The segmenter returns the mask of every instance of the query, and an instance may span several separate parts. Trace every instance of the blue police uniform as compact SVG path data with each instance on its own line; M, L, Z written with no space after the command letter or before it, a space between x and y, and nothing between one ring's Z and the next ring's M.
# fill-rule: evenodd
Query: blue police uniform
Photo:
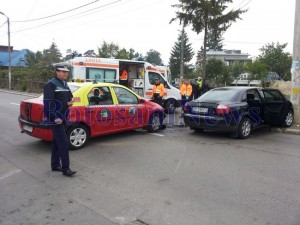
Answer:
M45 122L51 125L53 136L52 146L51 165L53 171L62 171L66 175L70 175L65 173L70 170L69 165L70 165L69 154L69 141L66 132L66 121L68 114L68 102L70 102L73 96L66 82L62 81L55 77L46 84L44 88L44 108ZM59 117L63 122L62 124L57 124L53 121Z

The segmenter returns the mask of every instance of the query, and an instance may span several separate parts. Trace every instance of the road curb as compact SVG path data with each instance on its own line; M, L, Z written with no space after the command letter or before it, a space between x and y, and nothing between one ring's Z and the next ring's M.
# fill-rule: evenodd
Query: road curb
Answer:
M184 124L166 124L167 128L171 128L182 127L188 127Z
M287 128L273 128L270 130L273 130L280 133L292 134L296 135L300 135L300 131L299 129Z
M28 92L13 91L4 89L0 89L0 92L12 94L25 96L32 97L38 97L39 95L37 94L33 95L35 94L26 93Z

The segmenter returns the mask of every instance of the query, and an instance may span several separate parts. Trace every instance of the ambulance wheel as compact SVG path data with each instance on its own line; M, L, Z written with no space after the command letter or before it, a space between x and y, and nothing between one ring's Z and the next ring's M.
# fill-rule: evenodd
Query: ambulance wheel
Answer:
M153 113L150 118L149 120L149 124L147 126L147 131L150 133L157 132L160 128L160 119L158 113Z
M83 148L84 146L88 141L89 137L89 133L88 129L85 125L80 124L73 126L69 127L68 132L67 130L67 135L69 142L70 149L75 150L77 150Z
M167 114L174 114L176 107L176 103L175 105L176 101L174 99L170 99L166 101L164 105L166 115Z

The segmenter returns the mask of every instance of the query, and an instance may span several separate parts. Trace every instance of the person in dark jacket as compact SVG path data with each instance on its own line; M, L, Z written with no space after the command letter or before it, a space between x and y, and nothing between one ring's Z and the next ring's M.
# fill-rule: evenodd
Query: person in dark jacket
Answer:
M66 81L68 77L68 73L69 71L66 65L62 63L54 64L55 68L55 77L50 80L44 87L44 115L45 123L49 124L51 127L53 135L52 145L51 164L52 171L58 171L63 173L63 175L70 176L74 175L77 172L70 169L69 150L69 142L66 131L67 120L69 108L73 103L72 97L73 97L69 87Z
M198 86L197 79L192 79L190 82L190 83L192 86L192 95L190 97L190 101L198 98Z

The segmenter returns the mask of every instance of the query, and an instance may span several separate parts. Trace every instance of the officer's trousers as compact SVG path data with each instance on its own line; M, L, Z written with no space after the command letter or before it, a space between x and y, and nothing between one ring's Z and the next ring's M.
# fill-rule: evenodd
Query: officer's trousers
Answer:
M69 156L69 143L66 132L66 127L64 124L54 125L52 127L53 137L52 146L51 165L52 168L55 168L61 165L63 171L65 171L70 168L69 167L70 163Z

